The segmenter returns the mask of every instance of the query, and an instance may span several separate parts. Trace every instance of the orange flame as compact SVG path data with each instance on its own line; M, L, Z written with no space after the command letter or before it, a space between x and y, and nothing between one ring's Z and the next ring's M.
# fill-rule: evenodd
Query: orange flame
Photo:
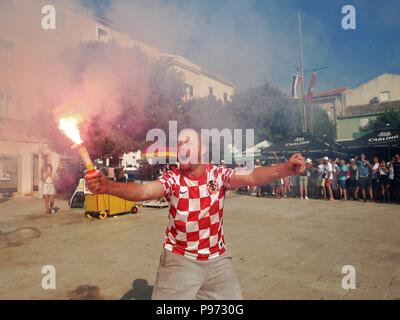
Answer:
M79 145L83 142L80 136L80 134L77 123L77 120L71 117L63 117L65 118L60 118L59 123L59 129L64 132L65 135L72 140L75 144Z

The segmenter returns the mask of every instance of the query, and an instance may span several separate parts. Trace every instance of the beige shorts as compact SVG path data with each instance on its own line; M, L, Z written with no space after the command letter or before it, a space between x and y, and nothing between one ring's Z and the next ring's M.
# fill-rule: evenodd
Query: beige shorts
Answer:
M43 183L43 195L55 195L55 189L53 183Z
M316 183L318 187L325 187L325 179L323 178L318 178L317 181L317 183Z
M308 181L309 177L307 176L299 176L299 182L300 186L302 186L306 188L308 185Z
M240 287L231 263L232 256L229 251L218 257L210 260L202 261L193 260L181 255L170 252L169 250L163 249L161 256L153 291L152 296L152 300L187 300L191 299L210 300L243 300Z

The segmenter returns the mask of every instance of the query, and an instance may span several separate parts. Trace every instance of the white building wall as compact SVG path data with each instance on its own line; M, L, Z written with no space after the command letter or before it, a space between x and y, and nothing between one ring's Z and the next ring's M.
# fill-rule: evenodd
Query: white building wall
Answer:
M344 95L345 95L346 102L346 106L367 104L376 96L379 100L382 92L389 92L390 101L400 100L400 75L390 74L385 73L363 84L356 88L347 90Z
M17 187L17 194L24 195L30 195L34 193L33 189L33 154L39 154L39 191L35 193L41 197L42 192L42 184L40 180L40 176L44 163L44 155L48 155L48 161L53 167L53 173L58 170L60 162L60 158L58 154L53 152L45 145L35 142L0 141L0 156L9 156L16 157L18 162L17 169L18 180Z
M234 93L234 85L227 80L223 80L220 76L215 75L215 76L203 71L201 67L186 59L178 55L162 54L162 58L169 62L171 68L174 68L177 72L182 74L185 82L193 87L193 98L209 97L210 88L211 86L214 96L219 100L224 101L224 94L226 93L227 100L230 100Z

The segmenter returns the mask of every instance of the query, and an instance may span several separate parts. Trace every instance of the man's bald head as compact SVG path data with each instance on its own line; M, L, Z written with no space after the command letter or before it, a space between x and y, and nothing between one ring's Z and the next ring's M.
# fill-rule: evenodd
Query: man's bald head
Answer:
M204 155L207 149L205 145L201 142L201 134L195 130L187 128L180 131L178 135L178 160L180 164L181 168L189 167L191 165L196 165L202 163L204 158Z

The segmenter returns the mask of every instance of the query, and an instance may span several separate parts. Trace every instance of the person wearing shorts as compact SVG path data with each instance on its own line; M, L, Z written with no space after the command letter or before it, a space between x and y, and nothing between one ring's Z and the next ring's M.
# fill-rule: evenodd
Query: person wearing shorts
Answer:
M179 163L179 168L166 172L154 181L144 184L132 182L123 183L111 181L99 172L87 173L85 177L89 190L96 194L108 194L132 201L156 200L165 197L169 204L168 225L164 234L164 241L152 295L152 299L174 300L183 299L243 299L239 283L233 270L231 252L226 248L223 225L223 213L226 190L248 186L263 185L290 175L297 175L305 170L304 158L299 154L293 155L286 163L271 167L265 166L239 173L235 172L231 169L212 164L205 160L205 156L208 152L207 147L195 130L185 129L178 133L177 156Z
M325 187L327 191L327 195L329 196L329 200L332 201L334 200L333 192L332 188L333 176L333 164L330 162L328 157L326 156L323 158L324 168Z
M382 202L389 202L390 200L390 191L391 181L389 177L389 169L387 166L386 162L383 160L381 160L377 173L379 174L379 178L380 190L382 198Z
M51 165L47 164L44 169L42 174L43 188L42 192L44 197L45 203L45 211L47 216L50 216L51 214L55 214L54 205L54 196L56 192L53 181L54 179L53 170Z
M393 197L395 201L400 203L400 156L399 154L395 154L394 158L391 164L391 168L393 172L392 177L393 175L392 185Z
M292 197L296 197L297 192L296 191L298 184L298 176L290 176L289 178L290 192L290 196Z
M380 161L378 157L374 157L370 175L372 190L374 195L380 191L380 174L379 176Z
M356 160L356 163L358 167L359 171L359 183L361 190L364 202L367 202L366 192L368 189L369 196L369 200L373 202L373 193L371 179L370 175L372 167L370 163L366 158L365 154L361 154L360 156L360 160Z
M356 166L355 159L353 158L351 158L349 162L349 180L348 178L349 183L350 191L355 201L358 201L359 181L358 182L359 176L359 172L357 164Z
M283 197L286 198L287 198L290 193L290 178L288 177L284 177L283 180Z
M283 179L281 178L274 181L275 188L275 196L277 199L281 199L283 195Z
M348 177L348 170L349 170L344 160L340 160L339 171L339 175L338 179L340 194L341 199L347 200L347 196L346 181Z
M320 197L322 194L323 199L326 199L325 180L325 167L322 159L319 159L318 162L319 163L316 170L317 170L317 178L316 185L320 192L319 195Z
M312 163L311 159L307 158L305 164L306 162L306 169L303 173L299 175L299 183L300 199L302 199L309 200L308 195L308 182L310 175L310 168L312 164Z

